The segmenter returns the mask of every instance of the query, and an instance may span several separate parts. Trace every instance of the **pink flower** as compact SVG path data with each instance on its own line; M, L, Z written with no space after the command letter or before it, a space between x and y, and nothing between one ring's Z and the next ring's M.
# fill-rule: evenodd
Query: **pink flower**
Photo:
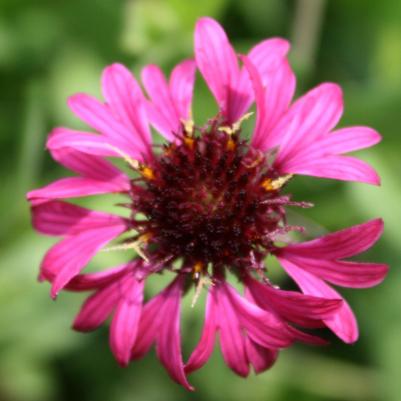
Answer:
M374 145L381 137L372 129L365 127L334 129L342 113L341 89L334 84L322 84L294 102L295 77L286 58L289 46L285 40L277 38L261 42L246 55L238 58L219 23L209 18L201 18L195 28L195 60L186 60L176 66L168 81L158 66L148 65L141 73L148 98L144 95L138 82L123 65L113 64L105 69L102 78L103 102L85 94L73 95L68 102L70 109L96 133L57 128L48 137L47 146L53 158L76 174L28 193L35 229L44 234L62 238L45 254L38 278L51 282L51 296L55 299L61 290L91 292L74 321L74 330L89 331L96 329L111 316L110 347L121 367L145 355L153 345L160 360L173 380L192 391L186 375L204 366L211 354L218 336L224 361L237 375L248 376L251 367L258 374L274 365L280 350L298 341L319 345L327 342L303 330L327 326L345 342L356 341L358 334L355 318L348 304L326 281L336 285L359 288L377 285L386 275L387 265L344 260L369 248L380 238L383 223L378 219L307 242L293 243L290 233L304 228L288 225L286 217L287 207L311 207L309 203L296 201L282 191L294 176L299 174L378 184L379 178L372 168L361 161L343 154ZM208 289L204 326L199 342L185 364L181 349L180 320L181 298L193 288L193 305L203 289ZM200 71L217 101L220 111L203 126L196 126L192 120L191 107L196 67ZM128 199L121 206L129 210L127 217L91 210L69 203L64 199L107 193L121 193ZM94 273L81 273L99 250L124 250L132 253L123 265ZM275 256L302 291L283 291L270 283L265 265L267 255ZM150 300L143 300L147 276L163 272L172 276L171 284ZM256 125L250 144L241 137L241 124L254 101L256 105ZM149 123L167 140L163 148L152 146ZM226 281L228 274L234 274L245 289L243 296ZM132 170L125 173L112 164L115 157L124 160Z

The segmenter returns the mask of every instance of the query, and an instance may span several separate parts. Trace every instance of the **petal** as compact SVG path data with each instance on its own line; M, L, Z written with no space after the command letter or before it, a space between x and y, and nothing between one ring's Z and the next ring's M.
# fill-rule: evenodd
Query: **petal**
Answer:
M193 387L188 383L184 369L184 364L182 360L180 328L180 307L183 285L183 277L178 277L170 286L168 291L166 292L163 306L159 313L164 317L161 322L156 342L156 350L158 357L167 370L171 378L189 390L193 391Z
M247 333L251 339L260 345L269 348L282 348L291 345L294 339L292 334L288 331L288 326L274 314L266 310L261 309L255 304L241 297L232 287L227 284L225 284L223 288L235 308L236 314L242 327L246 329Z
M342 298L335 290L330 287L323 281L309 273L299 268L289 261L279 256L279 260L281 264L305 294L331 299ZM354 343L358 338L358 326L354 315L347 302L344 299L342 306L337 313L328 319L324 320L325 324L342 340L347 343Z
M149 148L142 140L140 137L134 135L134 133L114 116L109 108L100 102L95 98L85 94L78 94L68 98L68 104L72 111L83 121L87 123L90 127L103 134L109 139L116 140L122 144L122 148L121 150L130 155L132 155L139 160L143 160L144 156L148 154Z
M368 127L356 126L354 127L349 127L336 130L325 136L325 137L313 144L306 150L305 155L311 158L318 157L324 155L337 154L341 154L350 152L370 147L380 142L382 138L376 131ZM297 158L301 158L304 155L300 154Z
M137 339L132 349L131 359L137 359L141 358L149 351L155 340L159 331L160 324L163 317L160 312L164 304L164 294L166 290L161 292L161 293L154 297L145 304L142 310L141 318L139 323Z
M277 359L278 355L278 351L274 349L265 348L261 346L253 341L248 337L245 341L247 358L254 369L255 373L261 373L269 369L274 364Z
M190 373L202 367L208 360L212 354L215 342L216 332L216 310L217 306L215 304L213 291L208 292L205 315L205 320L203 328L201 337L199 342L193 351L188 361L185 366L185 372Z
M55 275L52 285L51 295L54 299L61 289L76 275L83 269L90 260L103 246L123 232L127 228L123 224L104 228L87 230L71 237L68 237L55 245L49 250L45 256L41 266L41 277L47 277L50 273Z
M222 27L214 20L208 17L198 19L195 30L195 56L197 65L211 91L216 99L219 106L228 123L234 123L236 120L236 116L232 114L231 108L234 101L235 96L241 96L235 92L234 87L239 78L239 70L237 57Z
M132 269L132 265L137 263L128 263L130 264L125 264L112 268L108 268L107 270L93 273L81 274L76 276L67 284L65 288L70 291L85 291L98 289L114 282L125 274ZM52 281L54 277L45 277L50 281Z
M251 291L252 296L255 301L261 308L269 310L273 309L278 313L286 320L300 325L306 327L314 327L319 326L320 321L333 315L342 305L342 301L339 299L328 300L324 298L320 298L306 295L293 291L287 291L276 289L251 278L249 276L246 281L247 288Z
M132 277L128 277L125 282L121 282L120 290L122 294L121 298L116 308L110 329L110 346L113 353L118 362L123 366L127 366L129 362L132 348L137 338L138 328L142 308L144 281L137 281Z
M173 135L178 133L181 125L180 116L173 102L168 84L162 71L157 65L147 65L142 71L142 80L151 101L148 105L148 115L152 123L160 133L164 135L166 139L171 141L176 137Z
M288 173L314 176L318 177L366 183L374 185L380 185L380 178L374 169L366 163L353 157L339 156L323 156L323 157L311 159L309 157L301 159L296 158L282 166L278 169L283 173Z
M283 255L289 254L308 258L319 259L328 259L332 260L350 257L363 252L370 248L380 237L383 231L383 223L382 219L374 219L362 224L354 226L341 230L329 234L313 240L297 244L293 244L280 249L279 253Z
M270 132L279 119L287 110L291 101L295 88L295 77L285 59L272 73L271 71L268 77L265 86L262 81L262 77L253 63L247 57L241 57L245 67L248 71L250 76L255 94L257 114L256 123L252 139L252 146L263 151L276 146L279 142L279 138L270 137Z
M169 83L169 87L172 99L175 106L181 119L187 120L191 118L191 108L196 68L195 60L185 60L176 66L172 72Z
M243 377L248 376L249 372L248 362L245 347L245 338L238 319L238 314L222 285L221 287L216 287L215 292L216 301L218 306L218 313L216 317L220 331L220 341L223 357L228 366L237 374Z
M287 256L287 260L289 260L294 264L306 271L324 280L343 287L360 288L367 288L377 285L383 281L388 271L388 266L384 264L366 263L358 262L325 260L319 259L305 258L294 256Z
M343 104L341 88L337 85L329 83L325 83L318 86L296 101L270 134L275 138L281 137L280 149L275 162L277 167L284 171L288 162L312 143L332 130L338 122L343 112Z
M115 150L116 148L127 154L129 156L134 157L138 156L137 150L130 154L130 149L125 149L125 143L115 138L108 138L104 136L80 131L73 130L66 128L60 127L53 130L48 139L47 144L48 149L53 153L53 150L57 149L70 148L80 152L106 157L122 157L120 153Z
M120 297L120 293L118 290L118 282L113 282L105 287L101 288L88 298L83 305L73 324L74 330L85 332L91 331L97 329L110 316Z
M145 99L139 85L129 70L121 64L115 63L105 69L102 76L102 87L103 95L114 114L122 121L124 125L130 129L132 136L142 142L141 148L146 148L150 146L152 141L150 132L146 117Z
M95 211L61 201L49 201L32 207L32 223L34 228L43 234L54 235L75 235L88 230L117 227L125 227L126 223L124 219L119 216Z
M70 177L68 178L60 179L44 187L31 191L27 195L27 199L36 203L42 199L47 200L55 199L72 198L100 194L111 193L129 192L129 182L122 183L116 183L104 181L100 181L79 177Z
M67 168L77 173L82 176L99 181L112 181L125 183L129 180L127 176L105 159L101 157L91 155L87 153L81 152L75 149L66 147L64 148L51 148L49 149L54 159Z

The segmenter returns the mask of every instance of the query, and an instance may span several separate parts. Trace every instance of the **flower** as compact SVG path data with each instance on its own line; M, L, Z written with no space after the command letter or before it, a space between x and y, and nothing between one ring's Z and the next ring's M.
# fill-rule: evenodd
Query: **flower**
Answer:
M132 74L119 63L105 68L102 77L103 102L85 94L74 95L68 101L71 111L97 133L57 128L48 136L47 147L55 160L77 174L28 193L35 229L43 234L62 237L46 254L40 268L40 279L50 281L53 299L63 290L91 292L72 325L78 331L93 331L111 317L110 348L122 367L143 356L155 345L158 357L172 378L191 391L187 375L204 365L212 352L218 334L224 360L235 373L247 377L251 366L257 374L272 367L280 351L297 341L324 345L324 340L303 330L326 326L347 344L356 341L358 334L356 320L348 304L327 282L341 286L358 288L374 286L382 281L388 269L384 264L358 262L345 260L370 248L380 237L384 224L378 219L298 244L289 235L294 231L303 232L304 228L288 225L286 217L286 207L311 207L310 203L296 201L282 191L297 174L379 184L379 176L363 161L343 154L377 144L381 138L373 129L360 126L333 130L341 116L343 107L341 89L331 82L320 85L292 103L295 87L295 77L286 58L289 46L285 40L277 38L266 40L238 58L221 26L210 18L200 18L195 28L195 60L186 60L175 67L168 81L158 66L150 65L142 70L142 80L148 98ZM185 364L182 356L180 330L181 299L193 287L194 291L193 305L204 288L208 291L204 325L199 342ZM190 115L196 68L200 71L218 104L219 112L203 126L195 125ZM63 199L107 193L120 193L126 196L127 217L87 209L67 202ZM101 249L135 251L136 255L120 266L94 273L81 272ZM302 291L283 291L269 281L265 260L268 255L274 256ZM152 273L168 272L173 278L170 284L156 296L144 302L145 281ZM241 137L241 123L251 115L247 112L254 102L256 106L256 125L250 142ZM162 148L152 145L150 123L167 141ZM231 273L245 288L243 296L226 281ZM127 174L115 166L109 159L120 158L131 168ZM116 244L105 247L122 234L126 235Z

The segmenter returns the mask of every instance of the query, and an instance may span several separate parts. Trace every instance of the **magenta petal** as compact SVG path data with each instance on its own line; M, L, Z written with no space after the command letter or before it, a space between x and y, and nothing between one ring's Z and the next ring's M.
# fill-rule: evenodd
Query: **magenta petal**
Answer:
M118 289L118 282L114 282L98 290L86 300L82 307L73 324L74 330L85 332L95 330L110 316L118 301L120 296Z
M78 177L70 177L68 178L60 179L44 187L31 191L27 195L27 199L36 203L40 203L40 200L45 200L71 198L86 196L109 193L128 192L129 188L128 181L123 185L105 181L98 181L86 178Z
M44 278L54 273L55 277L52 283L51 295L54 299L60 290L76 275L83 269L90 260L103 246L123 232L126 228L125 225L121 225L88 230L67 238L59 242L50 249L45 256L41 266L41 274ZM52 273L47 273L49 271Z
M303 270L284 258L281 257L278 259L287 272L294 280L305 294L332 299L342 298L337 292L323 281L309 273ZM344 299L342 306L336 314L329 318L324 320L325 324L340 338L347 343L352 343L356 341L359 335L357 323L353 313L347 302Z
M235 310L224 288L224 284L219 287L213 288L212 291L215 291L216 302L218 306L218 313L216 317L220 330L220 340L223 357L228 366L236 373L245 378L249 373L249 367L245 347L245 336L241 328L238 316L238 311Z
M191 108L196 68L195 60L185 60L176 66L172 72L169 83L169 87L172 100L176 108L181 119L187 120L191 118Z
M262 347L253 341L248 337L245 341L246 352L248 360L254 369L255 373L261 373L269 369L274 364L277 359L278 355L278 350L272 349Z
M141 138L136 137L131 130L116 118L108 107L89 95L83 94L78 94L68 98L68 104L74 113L91 127L97 131L103 134L108 138L120 142L123 146L121 150L131 155L135 155L140 158L148 152L148 145L145 146Z
M232 123L236 121L236 116L232 115L231 111L233 99L237 95L233 89L239 78L239 70L237 57L222 27L214 20L208 17L198 19L195 30L195 56L197 65L211 91L216 99L219 106L228 123Z
M270 132L279 119L285 112L288 108L295 89L295 77L285 59L274 71L271 71L267 77L267 84L263 84L262 77L255 65L246 57L241 57L250 76L255 94L257 114L256 124L252 139L252 145L256 148L264 151L279 144L279 138L271 137Z
M65 288L70 291L83 291L94 290L108 285L115 281L127 273L127 271L131 268L133 264L136 265L135 261L134 263L125 264L112 268L108 268L107 270L93 273L81 274L76 276L67 284ZM52 281L54 277L45 277L50 281Z
M71 148L77 151L87 153L93 155L107 157L123 157L116 149L122 151L129 156L136 158L140 161L144 161L142 155L138 153L138 149L127 148L125 142L116 138L111 138L101 135L59 127L53 130L48 139L47 146L52 152L55 149Z
M78 234L84 231L96 229L118 227L121 229L126 226L126 222L124 218L114 215L102 212L98 212L65 202L59 201L48 201L32 207L32 223L35 229L42 233L52 235L73 235Z
M348 127L336 130L327 135L323 138L312 145L306 150L305 155L311 158L318 157L322 155L337 154L342 154L370 147L380 142L382 137L374 130L372 128L360 126L356 126L354 127Z
M170 93L170 89L163 73L159 67L155 65L147 65L142 71L142 81L151 100L147 105L148 111L148 116L155 127L167 139L171 141L174 139L174 134L178 133L181 124L179 113L174 104Z
M132 348L136 340L138 330L138 326L141 315L143 296L144 281L138 281L129 276L126 280L121 282L119 290L121 294L121 298L116 308L110 329L110 346L113 353L118 362L123 366L127 366L129 362Z
M356 158L347 156L335 156L331 155L312 159L308 158L302 159L295 159L280 168L281 172L290 173L342 180L367 183L374 185L380 185L380 178L374 169L366 163Z
M223 287L229 298L236 310L240 323L247 331L248 336L262 346L269 348L283 348L291 345L294 339L292 335L288 330L288 327L281 319L271 312L260 308L255 304L242 297L230 286L227 284Z
M104 97L114 114L122 121L125 126L129 127L133 137L142 143L141 149L145 149L149 147L152 141L150 132L146 117L145 100L139 85L129 70L121 64L116 63L106 68L103 72L102 79L102 89Z
M307 295L293 291L287 291L276 289L253 279L248 277L246 283L247 287L251 292L253 298L258 305L264 309L270 310L273 309L285 319L289 321L305 327L316 327L321 320L331 317L342 305L342 299L334 299L330 300Z
M278 167L284 171L287 171L287 163L308 146L318 139L331 131L339 121L343 111L342 89L337 85L329 83L324 83L313 89L296 101L276 126L271 134L274 137L282 137L279 152L275 162Z
M184 369L184 364L182 358L181 347L180 324L180 307L183 284L183 277L178 277L169 288L165 295L164 303L162 309L158 312L164 317L160 325L156 343L156 351L160 360L167 370L171 378L189 390L194 391L193 387L188 382Z
M384 264L366 263L349 261L327 260L300 257L288 255L286 258L299 267L308 272L324 280L343 287L360 288L367 288L377 285L383 281L388 271L388 266Z
M353 256L363 252L370 248L380 237L383 231L383 223L382 219L374 219L362 224L356 225L321 237L313 240L297 244L293 244L280 249L280 253L295 255L308 258L321 259L328 259L332 260L345 258Z
M143 357L150 349L158 335L160 323L163 317L160 312L162 309L164 302L164 296L166 289L146 303L143 307L138 329L138 333L136 341L134 344L131 355L131 359L138 359Z
M200 341L199 342L193 351L188 361L185 366L186 373L190 373L200 368L207 362L211 355L214 347L217 327L216 326L216 310L217 306L215 304L213 291L209 291L207 299L205 316L205 320Z

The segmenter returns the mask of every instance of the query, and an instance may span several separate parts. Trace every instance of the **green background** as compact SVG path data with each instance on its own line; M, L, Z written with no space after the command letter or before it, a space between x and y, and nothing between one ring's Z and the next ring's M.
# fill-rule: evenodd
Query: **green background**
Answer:
M399 401L401 397L401 301L400 252L401 192L400 182L401 108L401 2L397 0L305 0L301 1L265 0L46 0L0 0L0 197L0 401L7 401L181 400L368 401ZM391 270L385 282L375 289L343 291L358 316L362 336L354 346L344 345L332 335L332 346L316 348L299 345L284 351L272 370L245 380L237 377L225 366L217 349L210 363L189 379L198 388L196 393L188 393L170 380L153 353L126 369L119 368L108 347L108 327L84 336L69 329L83 299L81 295L65 293L55 303L49 298L49 284L37 284L36 278L41 257L54 240L37 235L31 228L28 206L24 198L25 191L45 184L68 173L54 163L44 149L46 134L56 125L82 127L67 109L66 98L79 90L99 96L99 79L103 67L115 61L123 62L138 75L141 66L150 62L160 64L166 72L179 60L192 55L192 33L195 20L202 15L214 16L224 25L237 50L244 52L261 39L272 36L284 36L294 44L290 56L297 78L299 95L321 81L335 81L343 87L345 94L345 113L340 125L363 124L376 128L385 138L378 147L358 154L377 168L383 179L381 188L305 177L297 178L290 187L296 198L313 202L316 207L291 216L317 234L338 229L381 216L386 221L385 235L366 258L390 264ZM192 310L186 303L183 309L184 350L186 355L198 337L203 312L201 302ZM195 104L195 118L199 123L215 112L215 106L204 85L198 83ZM95 268L124 259L127 255L114 254L94 261ZM107 208L110 199L104 197L87 201L92 208ZM152 281L148 287L151 294L166 280L162 277ZM280 273L276 271L274 279L286 285Z

